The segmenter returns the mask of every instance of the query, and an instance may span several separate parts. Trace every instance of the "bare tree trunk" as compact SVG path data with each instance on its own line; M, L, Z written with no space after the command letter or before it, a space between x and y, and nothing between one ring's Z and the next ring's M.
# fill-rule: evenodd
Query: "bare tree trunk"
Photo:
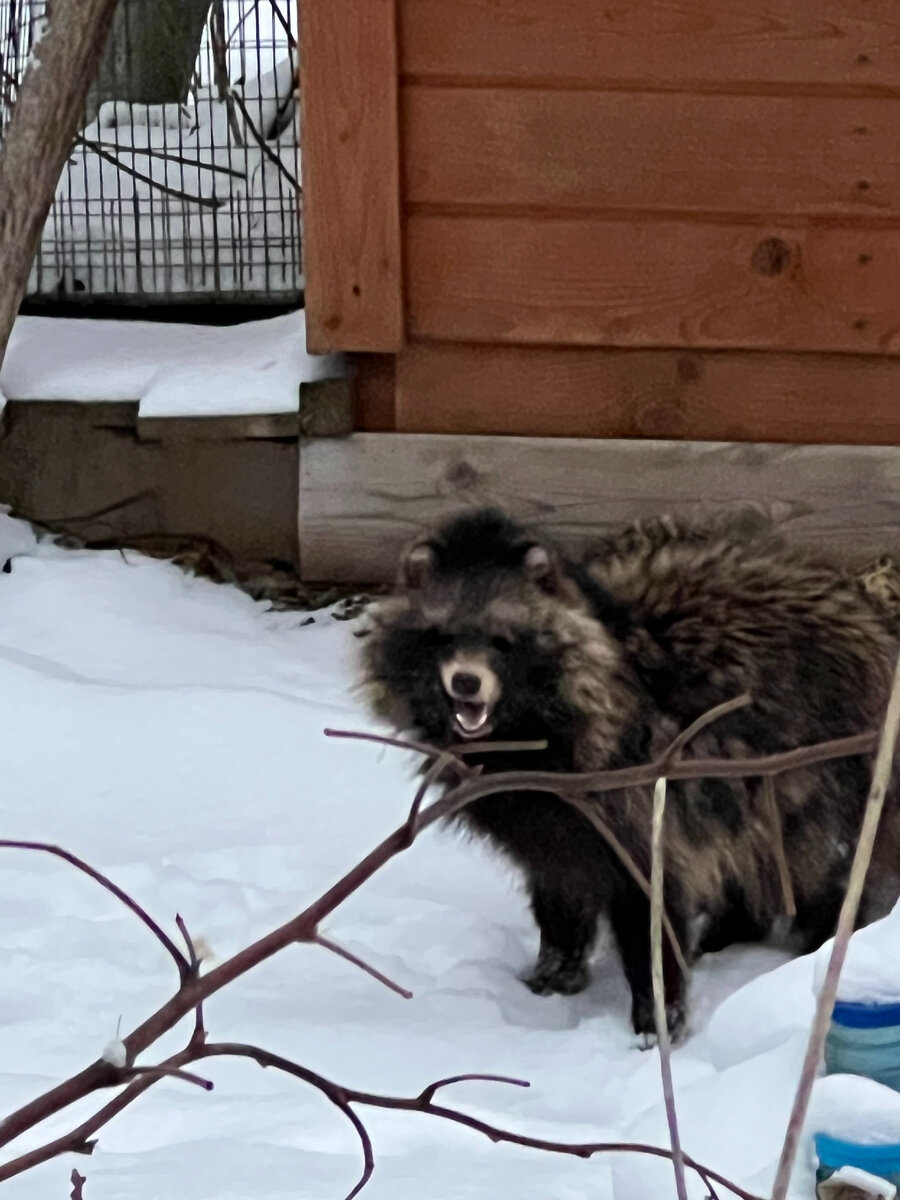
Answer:
M87 119L91 120L96 116L101 104L109 100L121 100L140 104L179 103L187 97L210 6L210 0L119 0L108 41L95 82L90 91L87 104Z
M117 0L53 0L47 25L36 42L0 152L0 366L3 359L18 309L26 288L30 269L59 179L83 113L86 96L97 69L110 27Z

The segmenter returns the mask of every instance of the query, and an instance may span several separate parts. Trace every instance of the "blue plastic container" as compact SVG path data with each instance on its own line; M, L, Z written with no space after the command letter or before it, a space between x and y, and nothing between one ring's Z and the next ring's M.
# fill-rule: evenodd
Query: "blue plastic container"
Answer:
M870 1004L850 1002L837 1002L834 1007L832 1022L826 1041L824 1054L826 1074L849 1074L866 1077L900 1092L900 1004Z
M864 1145L845 1141L823 1134L815 1134L814 1141L819 1165L816 1175L817 1183L829 1178L834 1172L845 1166L857 1167L900 1188L900 1143L885 1145Z

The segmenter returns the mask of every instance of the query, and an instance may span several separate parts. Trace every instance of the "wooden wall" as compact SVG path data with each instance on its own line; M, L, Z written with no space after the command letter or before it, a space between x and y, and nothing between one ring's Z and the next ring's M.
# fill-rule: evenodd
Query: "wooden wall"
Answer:
M361 376L378 378L359 414L363 428L404 431L826 442L900 443L900 78L900 35L895 0L639 0L618 4L570 0L304 0L307 102L306 184L309 302L320 347L390 353L388 360L365 360ZM322 116L328 97L341 99L340 113ZM384 381L393 371L392 403L385 405Z

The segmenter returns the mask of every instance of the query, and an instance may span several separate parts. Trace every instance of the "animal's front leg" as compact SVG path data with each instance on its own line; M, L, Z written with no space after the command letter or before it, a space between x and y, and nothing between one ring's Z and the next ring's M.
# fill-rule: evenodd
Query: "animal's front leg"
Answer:
M656 1043L657 1031L654 1007L650 937L650 906L643 893L635 887L623 887L610 906L610 919L632 995L632 1025L644 1048L649 1048ZM686 994L687 980L674 955L669 939L663 931L663 967L667 1020L670 1036L674 1042L680 1040L685 1032L687 1016ZM666 903L667 914L682 948L686 947L687 921L676 900L667 890Z
M588 960L596 935L598 914L581 899L566 896L559 890L533 884L531 890L531 907L541 934L539 955L533 971L525 980L530 990L539 995L559 994L570 995L583 991L590 979Z

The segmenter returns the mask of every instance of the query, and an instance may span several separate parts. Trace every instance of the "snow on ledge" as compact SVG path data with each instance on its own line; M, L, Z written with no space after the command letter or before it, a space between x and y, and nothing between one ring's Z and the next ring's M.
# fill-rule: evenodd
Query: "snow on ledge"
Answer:
M196 417L262 415L297 412L300 384L342 372L340 356L313 356L306 353L305 313L298 312L235 326L219 327L139 321L107 321L21 316L16 323L0 377L0 391L7 399L81 402L138 401L140 417Z

